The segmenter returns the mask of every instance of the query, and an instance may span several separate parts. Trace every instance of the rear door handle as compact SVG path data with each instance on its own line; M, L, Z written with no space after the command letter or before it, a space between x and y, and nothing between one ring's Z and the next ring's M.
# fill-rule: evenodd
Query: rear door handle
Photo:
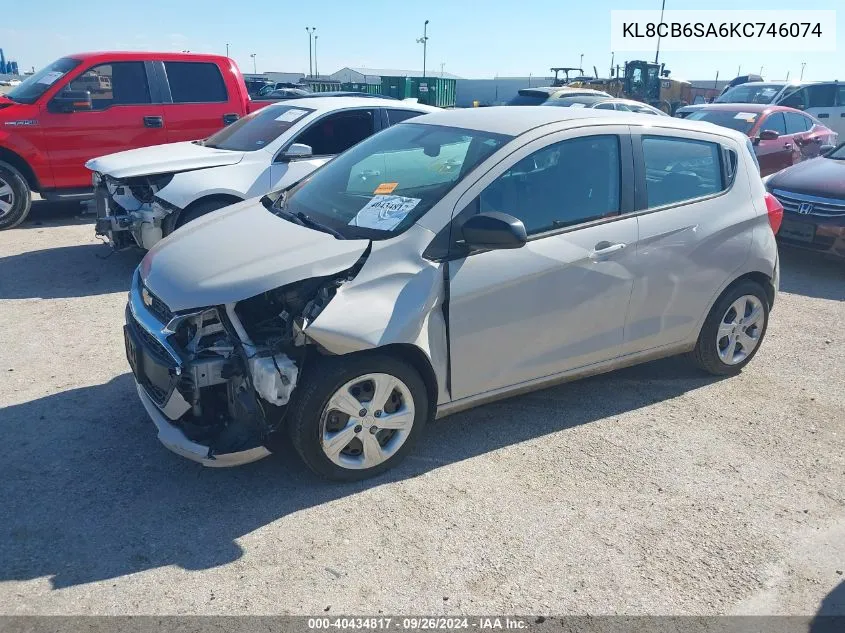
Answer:
M817 115L817 118L821 119L825 118L829 118L829 113L821 113Z
M591 258L595 259L604 257L615 252L625 249L627 245L624 243L612 243L608 241L601 241L595 245L593 252L591 254Z
M150 128L163 128L163 118L160 116L144 116L143 118L144 126Z
M785 148L790 149L794 146L793 145L792 143L785 143L784 146Z
M235 122L239 119L239 115L236 113L228 113L223 115L223 119L224 125L229 125Z

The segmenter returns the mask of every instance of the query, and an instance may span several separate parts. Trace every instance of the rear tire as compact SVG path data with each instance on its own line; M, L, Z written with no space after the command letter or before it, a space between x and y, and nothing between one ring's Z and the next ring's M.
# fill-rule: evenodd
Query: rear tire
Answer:
M317 474L329 479L340 481L359 481L379 474L398 464L413 447L422 432L429 415L429 403L426 387L418 372L409 364L392 356L376 353L362 353L343 357L319 357L306 371L295 391L288 421L288 431L294 448L309 468ZM380 390L378 380L387 379L386 384L393 385ZM349 414L338 407L348 403ZM338 440L333 452L330 443L332 439ZM380 391L386 394L385 403L381 402Z
M714 375L730 375L739 373L751 360L760 348L767 328L770 308L768 296L763 288L756 282L749 280L744 280L727 289L715 303L703 325L695 347L691 354L692 360L703 370Z
M27 216L31 207L31 191L25 178L17 169L8 163L0 162L0 230L10 229L20 224Z

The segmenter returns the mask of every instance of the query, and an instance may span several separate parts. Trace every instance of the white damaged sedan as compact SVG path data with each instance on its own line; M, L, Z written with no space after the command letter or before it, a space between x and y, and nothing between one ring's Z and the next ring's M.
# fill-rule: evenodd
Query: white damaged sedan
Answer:
M267 456L269 439L284 432L307 465L320 475L345 481L367 477L391 468L411 449L428 420L522 391L686 351L703 370L716 374L738 373L754 356L763 339L778 286L777 233L783 209L764 189L745 137L729 129L675 119L587 109L510 107L443 111L398 124L358 144L291 189L234 205L198 220L154 246L135 273L126 312L125 347L142 402L168 449L208 466L235 466Z
M291 186L340 153L373 134L400 121L438 110L419 103L367 97L309 97L267 106L227 126L205 140L167 144L124 151L92 159L85 165L92 173L98 217L94 232L105 237L116 250L135 245L146 250L178 228L208 213L243 200Z

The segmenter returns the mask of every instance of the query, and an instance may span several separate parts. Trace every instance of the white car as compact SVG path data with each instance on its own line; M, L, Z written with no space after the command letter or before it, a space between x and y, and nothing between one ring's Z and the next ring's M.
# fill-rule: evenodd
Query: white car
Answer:
M181 226L214 210L294 184L335 156L375 133L396 123L438 109L430 106L385 99L357 97L307 98L270 105L224 128L205 140L167 144L131 150L92 159L85 164L93 173L97 211L96 233L107 237L113 248L120 249L134 245L147 249Z

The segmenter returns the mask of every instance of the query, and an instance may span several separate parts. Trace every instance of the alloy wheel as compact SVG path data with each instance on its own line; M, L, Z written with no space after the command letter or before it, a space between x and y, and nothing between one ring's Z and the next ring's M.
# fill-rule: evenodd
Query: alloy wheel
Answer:
M320 422L321 444L324 453L335 464L347 469L370 469L391 458L408 439L414 423L415 413L414 401L408 386L397 377L383 373L373 373L357 377L342 385L329 399L322 413Z
M4 216L11 211L15 204L15 195L11 185L2 178L0 178L0 217Z
M752 353L759 343L765 324L765 311L762 303L759 298L753 295L744 295L733 302L727 310L719 324L716 337L716 344L719 357L726 365L735 365L740 363Z

